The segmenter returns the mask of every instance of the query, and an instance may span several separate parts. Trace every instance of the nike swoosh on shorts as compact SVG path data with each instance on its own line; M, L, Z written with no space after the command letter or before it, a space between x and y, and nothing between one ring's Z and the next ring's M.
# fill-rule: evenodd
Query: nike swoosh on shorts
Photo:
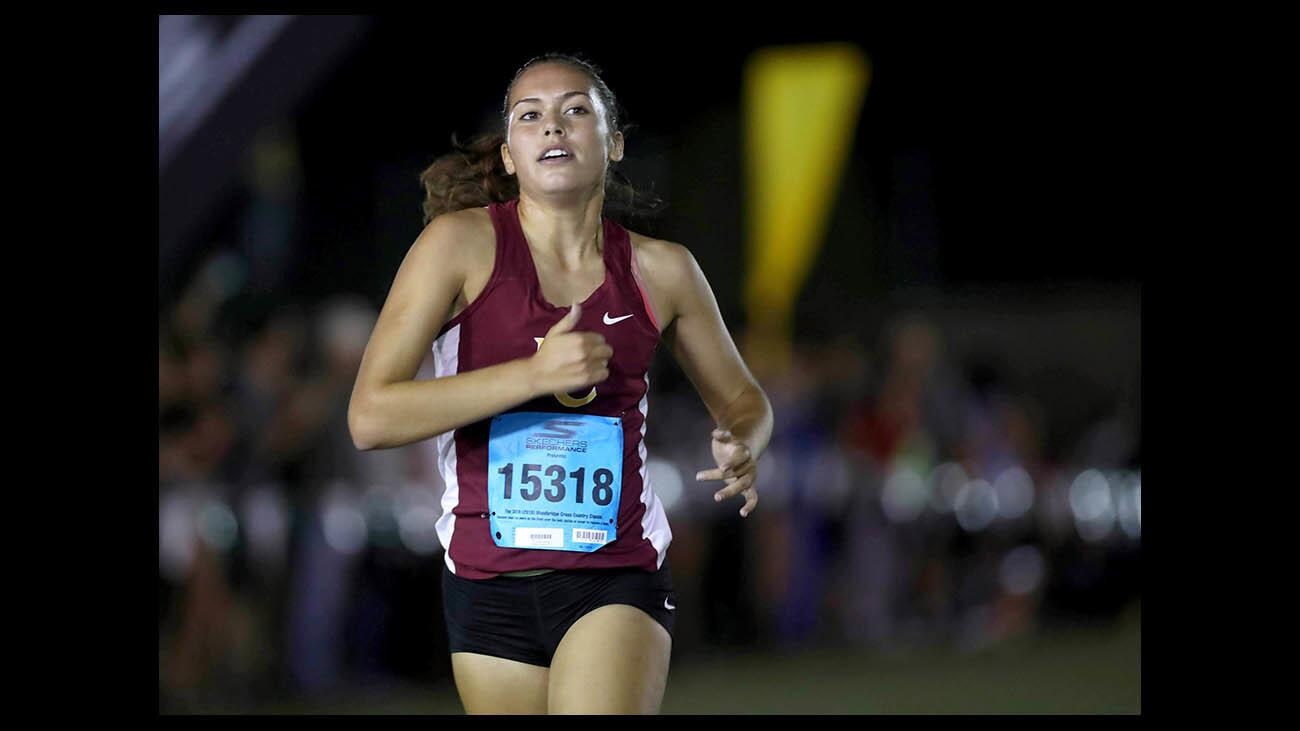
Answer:
M664 603L665 608L671 611L671 610L675 610L675 606L669 604L668 600L669 599L665 598Z
M632 317L632 314L625 315L620 317L611 319L609 314L607 311L604 315L603 320L605 324L610 325L614 324L630 317Z

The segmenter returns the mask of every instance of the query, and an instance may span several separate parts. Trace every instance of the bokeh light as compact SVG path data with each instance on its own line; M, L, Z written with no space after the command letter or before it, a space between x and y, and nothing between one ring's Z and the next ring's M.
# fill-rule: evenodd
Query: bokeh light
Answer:
M939 513L948 513L954 510L958 496L962 491L968 480L966 472L962 466L953 462L946 462L938 465L931 473L929 480L930 485L929 496L930 506Z
M671 512L682 503L683 481L681 472L673 462L656 457L649 457L647 461L647 472L651 486L663 505L665 512Z
M399 517L400 537L402 544L415 554L424 556L431 555L442 550L436 531L436 523L440 515L439 511L423 505L417 505L405 509Z
M1041 552L1036 546L1028 544L1016 547L1007 553L999 564L999 579L1001 587L1008 593L1014 595L1025 595L1037 590L1042 584L1045 574L1045 562Z
M993 484L998 504L998 515L1005 519L1014 520L1024 515L1033 507L1034 497L1034 485L1031 477L1023 468L1017 465L1006 469L998 475Z
M196 531L193 495L188 491L178 489L161 497L159 508L159 566L161 574L172 581L181 581L189 571L196 549Z
M958 522L963 529L972 533L981 531L988 527L997 516L999 510L998 497L991 484L981 478L967 482L958 495L954 507Z
M199 515L199 535L206 545L219 552L229 552L237 543L239 526L235 514L224 502L216 498L209 498L204 503Z
M288 546L288 506L281 486L274 484L261 484L250 488L241 501L240 512L250 557L256 566L275 570L283 566Z
M326 541L331 548L340 553L347 555L359 553L366 543L367 535L367 525L365 517L346 488L341 486L336 486L328 492L323 501L321 513L322 525Z
M1121 473L1119 484L1115 485L1114 494L1119 524L1123 532L1132 539L1139 539L1141 535L1140 504L1140 475L1133 472Z
M888 476L880 495L882 509L889 520L896 523L905 523L914 520L923 512L929 496L927 484L923 477L908 466L898 466Z
M440 552L442 548L436 533L436 522L441 513L438 494L427 485L408 481L398 489L392 499L392 510L397 517L398 531L401 544L416 555L427 556Z
M1079 536L1090 542L1098 542L1104 540L1110 533L1115 523L1115 508L1108 479L1100 470L1090 468L1083 471L1072 482L1069 493L1069 499Z

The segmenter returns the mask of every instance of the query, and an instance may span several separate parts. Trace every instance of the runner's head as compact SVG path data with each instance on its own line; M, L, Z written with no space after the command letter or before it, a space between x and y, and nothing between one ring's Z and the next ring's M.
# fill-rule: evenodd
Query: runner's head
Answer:
M603 190L606 213L651 214L663 207L660 198L638 191L617 172L615 164L623 158L625 132L618 101L593 64L575 56L552 53L533 58L522 66L507 86L497 129L477 136L462 145L453 134L454 152L437 159L420 176L427 195L424 204L425 223L440 214L518 198L521 183L528 190L545 194L590 189ZM542 157L550 147L567 148L568 158L543 162Z
M619 129L615 98L594 67L574 57L553 54L533 59L518 71L508 88L502 110L505 139L500 149L506 173L517 176L520 188L537 195L590 192L602 193L609 165L622 159L624 136Z

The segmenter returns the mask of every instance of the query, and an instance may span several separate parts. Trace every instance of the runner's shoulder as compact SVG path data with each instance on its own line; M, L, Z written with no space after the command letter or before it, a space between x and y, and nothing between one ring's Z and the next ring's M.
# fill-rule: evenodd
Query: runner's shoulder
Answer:
M424 248L429 256L443 265L472 269L480 267L485 263L490 267L495 253L495 232L487 207L477 207L445 213L434 218L427 224L413 246Z
M688 270L692 256L690 251L684 245L670 241L646 236L629 230L629 238L639 266L644 276L653 282L666 285L674 281Z

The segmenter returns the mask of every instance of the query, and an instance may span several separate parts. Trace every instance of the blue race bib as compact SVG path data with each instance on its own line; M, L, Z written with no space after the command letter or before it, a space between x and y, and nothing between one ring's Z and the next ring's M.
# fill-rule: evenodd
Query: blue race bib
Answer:
M591 552L616 539L623 460L623 432L620 418L580 414L513 412L493 417L490 428L488 454L488 496L491 532L495 543L500 547Z

